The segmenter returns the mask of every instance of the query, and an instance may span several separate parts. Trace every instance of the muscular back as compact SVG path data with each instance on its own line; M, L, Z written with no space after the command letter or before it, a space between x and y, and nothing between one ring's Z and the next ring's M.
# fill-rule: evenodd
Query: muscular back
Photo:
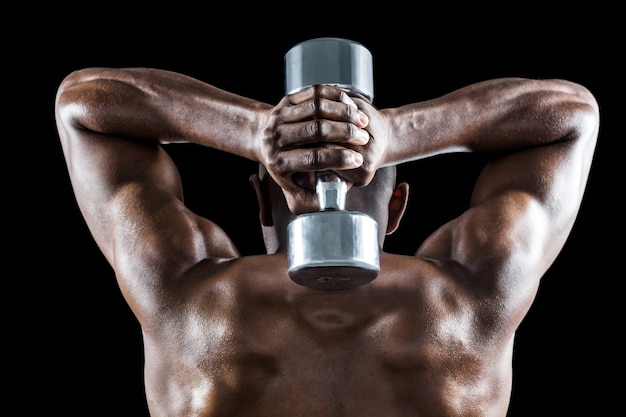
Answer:
M294 284L284 274L286 258L276 255L242 258L212 267L202 263L189 273L177 294L173 294L154 323L143 327L153 329L145 331L147 396L153 415L288 417L307 416L432 416L505 415L509 399L513 334L498 322L506 319L504 312L486 302L480 304L479 295L458 287L456 272L413 257L383 255L382 272L372 285L341 291L316 291Z

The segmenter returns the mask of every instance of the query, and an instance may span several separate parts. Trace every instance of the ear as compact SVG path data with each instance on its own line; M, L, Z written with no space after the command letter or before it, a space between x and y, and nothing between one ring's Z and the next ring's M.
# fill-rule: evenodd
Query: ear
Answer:
M260 221L262 225L270 227L274 225L271 208L271 205L267 185L261 181L258 174L254 174L249 177L250 183L253 187L255 191L259 208L259 215Z
M386 232L387 235L394 233L398 227L403 216L408 202L409 186L406 182L401 182L394 190L389 202L389 209L388 222Z

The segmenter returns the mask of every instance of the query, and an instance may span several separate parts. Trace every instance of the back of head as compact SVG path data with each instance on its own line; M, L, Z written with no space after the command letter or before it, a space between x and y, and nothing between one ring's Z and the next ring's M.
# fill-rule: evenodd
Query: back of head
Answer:
M358 212L368 215L378 223L379 231L379 238L381 245L387 232L390 219L390 201L395 200L400 202L393 207L401 207L405 202L406 193L400 193L400 199L393 197L396 189L396 166L392 166L379 169L367 186L350 186L346 196L345 210ZM287 230L289 223L301 213L294 213L289 207L285 196L285 192L271 177L263 165L259 165L258 181L255 185L260 208L260 217L263 228L264 239L269 254L279 250L287 240ZM310 199L315 193L313 184L309 184L302 194ZM399 214L400 218L404 209L396 210L392 220L393 224L397 224L395 217ZM320 210L317 206L308 211Z

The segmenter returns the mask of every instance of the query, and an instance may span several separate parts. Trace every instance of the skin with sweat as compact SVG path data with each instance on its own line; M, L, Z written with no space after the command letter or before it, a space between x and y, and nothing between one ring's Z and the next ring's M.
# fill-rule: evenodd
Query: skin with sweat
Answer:
M506 416L512 387L512 355L515 332L534 301L541 278L559 254L577 217L592 160L599 127L598 105L586 87L564 80L496 79L476 83L430 100L382 109L340 88L315 85L270 105L177 73L149 68L87 68L70 73L60 85L56 100L57 127L77 202L96 243L112 267L122 293L141 326L145 351L145 386L150 415L155 417L196 416L312 417ZM318 210L313 181L315 171L330 170L345 178L349 187L346 209L368 214L378 222L381 246L407 213L409 184L396 182L395 167L451 152L480 153L490 157L475 183L467 210L441 225L421 243L413 256L381 252L379 276L369 284L343 290L313 290L294 282L287 276L286 227L296 215ZM219 225L191 211L184 203L182 180L165 147L182 143L209 147L260 163L250 178L259 202L259 221L268 252L244 257Z

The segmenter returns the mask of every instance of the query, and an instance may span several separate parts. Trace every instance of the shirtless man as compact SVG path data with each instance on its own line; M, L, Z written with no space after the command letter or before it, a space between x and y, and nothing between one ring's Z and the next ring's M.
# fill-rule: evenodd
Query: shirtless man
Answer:
M562 80L498 79L473 84L432 100L382 110L341 88L317 85L283 98L276 106L238 95L181 74L146 68L91 68L70 73L58 90L55 116L75 196L93 237L114 270L123 295L141 325L145 352L145 385L150 414L155 417L194 416L313 417L506 416L512 387L512 358L515 333L532 304L541 278L561 251L574 224L584 192L599 129L599 111L594 97L583 86ZM442 225L420 244L414 256L380 252L380 275L369 284L345 290L314 290L293 282L287 275L286 226L297 214L318 210L311 179L316 171L333 170L349 184L346 209L367 213L379 223L381 248L386 235L394 232L405 212L409 185L396 182L394 166L449 152L474 152L492 156L476 180L468 210ZM250 177L259 199L259 215L267 253L243 257L220 226L185 207L180 174L162 145L189 142L259 162L259 173Z

